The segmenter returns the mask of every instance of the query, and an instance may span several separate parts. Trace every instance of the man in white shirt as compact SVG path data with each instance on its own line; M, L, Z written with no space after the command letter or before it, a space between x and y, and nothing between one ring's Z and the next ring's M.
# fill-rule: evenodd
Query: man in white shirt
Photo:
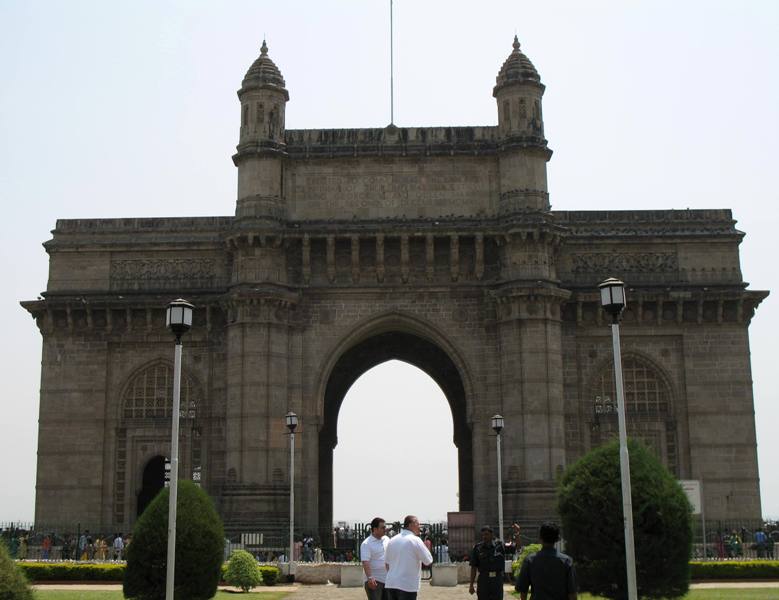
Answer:
M416 600L420 585L421 571L422 564L429 565L433 563L433 557L423 541L419 538L420 526L417 517L409 515L404 518L403 528L400 533L391 539L387 545L385 556L387 575L385 584L389 600Z
M364 586L368 600L388 600L385 588L386 572L385 553L389 538L385 535L386 524L384 519L377 517L371 521L371 533L362 543L360 547L360 558L364 572Z

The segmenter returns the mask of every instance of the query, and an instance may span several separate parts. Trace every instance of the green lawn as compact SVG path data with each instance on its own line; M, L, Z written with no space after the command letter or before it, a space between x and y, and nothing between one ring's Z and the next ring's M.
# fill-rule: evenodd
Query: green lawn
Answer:
M89 591L39 590L34 593L37 600L123 600L123 596L121 591ZM245 595L220 591L216 594L215 599L221 600L225 600L229 598L233 600L244 597L249 599L264 600L280 600L289 594L286 592L273 592L263 590L258 594Z

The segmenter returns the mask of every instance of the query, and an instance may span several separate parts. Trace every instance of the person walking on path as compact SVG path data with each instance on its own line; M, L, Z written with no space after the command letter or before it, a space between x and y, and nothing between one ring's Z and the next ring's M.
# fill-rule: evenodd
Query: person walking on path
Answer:
M372 520L370 525L371 533L362 543L360 547L360 559L362 563L364 574L364 586L368 600L388 600L385 588L386 574L385 552L389 539L385 534L386 524L384 519L377 517Z
M558 551L554 546L561 536L557 524L547 522L541 525L540 532L541 550L526 557L522 564L515 588L520 594L521 600L527 600L528 590L532 588L531 600L577 600L577 588L575 572L572 558Z
M422 564L429 565L433 563L433 557L425 545L419 537L420 525L416 515L407 515L400 533L391 539L387 545L385 556L387 574L385 587L388 593L389 600L416 600L420 585L421 571Z
M469 591L470 595L476 592L478 600L503 600L503 584L506 556L504 542L494 539L493 529L486 525L481 528L482 541L476 544L472 550L470 558L471 569ZM519 526L514 524L514 532L519 533ZM478 573L478 581L475 589L474 585Z

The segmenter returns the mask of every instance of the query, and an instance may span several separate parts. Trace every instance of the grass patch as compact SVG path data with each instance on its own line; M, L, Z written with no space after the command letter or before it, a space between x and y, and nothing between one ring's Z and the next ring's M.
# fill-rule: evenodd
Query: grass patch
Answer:
M122 592L118 590L114 591L50 590L35 590L35 596L36 600L125 600ZM267 592L263 590L256 593L246 595L228 592L219 590L214 598L217 600L237 600L243 597L249 599L253 598L257 600L280 600L286 597L290 593L286 592L269 591Z

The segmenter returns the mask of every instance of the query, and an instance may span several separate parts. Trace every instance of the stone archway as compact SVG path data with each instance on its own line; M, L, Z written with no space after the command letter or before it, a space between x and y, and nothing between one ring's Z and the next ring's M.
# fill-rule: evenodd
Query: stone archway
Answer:
M448 354L434 342L414 334L400 331L390 331L376 334L353 345L340 356L331 371L324 391L323 423L319 433L319 503L319 528L322 533L329 532L332 525L333 499L333 451L337 443L337 421L342 402L348 390L360 376L373 367L392 359L401 360L417 367L429 375L443 391L451 409L453 421L454 443L457 448L458 456L460 510L473 510L473 466L471 429L467 419L465 384L459 370Z
M145 465L142 477L142 487L137 496L137 517L140 517L143 512L160 491L164 488L165 480L165 464L166 460L164 456L158 455L151 458Z

